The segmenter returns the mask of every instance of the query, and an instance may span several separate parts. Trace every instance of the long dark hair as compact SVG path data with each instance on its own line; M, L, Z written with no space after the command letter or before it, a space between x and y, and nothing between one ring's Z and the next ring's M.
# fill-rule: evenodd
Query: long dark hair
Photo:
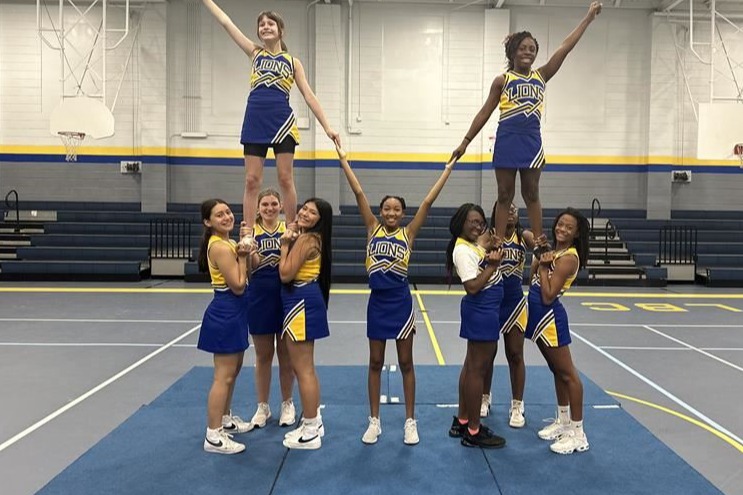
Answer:
M321 266L318 280L325 302L327 308L329 301L329 295L331 283L332 263L332 234L333 212L332 206L326 201L320 198L309 198L302 205L312 202L316 205L320 218L316 224L305 232L319 234L321 245Z
M447 246L446 253L446 267L447 281L450 285L454 267L453 258L453 252L456 244L457 238L461 236L469 212L473 210L478 212L482 217L484 223L486 219L483 209L478 205L471 203L465 203L459 207L450 220L449 227L451 238Z
M257 31L258 39L260 39L259 29L260 23L263 17L266 17L274 21L277 25L279 29L279 34L282 38L280 42L281 48L284 52L288 50L287 45L284 43L283 38L285 30L285 24L281 16L277 13L273 11L263 11L258 15L257 20Z
M539 48L539 44L534 36L527 31L518 32L509 34L504 41L506 57L508 62L508 70L513 70L515 65L515 57L519 46L524 39L531 38L535 42L537 53L538 55Z
M203 228L203 232L200 244L198 259L198 267L200 272L208 272L208 243L212 233L212 229L204 224L204 222L210 219L212 209L219 204L227 204L225 201L217 198L214 198L203 201L200 207L201 217Z
M572 207L568 207L557 215L554 221L552 229L552 238L554 243L556 244L556 240L555 231L557 223L562 216L567 214L575 218L577 222L578 230L578 236L574 238L572 246L576 248L579 258L579 269L585 267L587 263L589 255L589 242L590 224L586 217L578 210Z
M517 220L515 226L515 230L517 238L518 243L521 244L522 240L523 228L520 223L520 219L517 214ZM495 229L496 223L496 216L497 200L494 204L491 214L490 225L490 229Z

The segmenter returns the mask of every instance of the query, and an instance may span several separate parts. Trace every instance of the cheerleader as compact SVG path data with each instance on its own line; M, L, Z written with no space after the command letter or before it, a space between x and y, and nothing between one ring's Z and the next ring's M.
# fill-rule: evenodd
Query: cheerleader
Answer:
M370 408L369 424L361 439L364 444L375 444L382 432L379 411L380 407L381 373L384 362L387 340L395 340L400 370L402 375L406 410L406 419L403 430L403 442L411 446L420 442L414 413L415 399L415 376L413 362L413 338L416 328L412 300L408 280L408 263L414 241L431 207L449 178L454 162L448 163L437 181L423 200L413 219L405 226L401 225L405 215L406 202L402 197L388 195L381 199L379 219L373 214L361 185L350 166L342 149L337 148L341 166L355 197L367 230L367 251L366 264L371 292L367 308L367 336L369 340L369 351L368 388Z
M567 313L559 298L569 289L579 270L586 265L589 252L589 222L578 210L568 208L556 217L551 232L556 250L543 253L539 260L534 260L533 275L528 297L529 312L525 337L535 341L553 374L557 399L557 417L553 423L538 432L540 439L554 441L549 448L554 452L564 454L589 450L589 444L583 429L583 388L578 372L573 363L569 346L571 342Z
M236 379L242 367L244 352L248 347L248 310L246 289L249 251L244 247L240 247L228 237L234 226L234 217L228 205L220 199L210 199L201 203L201 216L204 227L198 261L201 271L209 271L215 296L204 313L197 348L213 354L214 368L213 382L208 397L208 424L203 447L206 452L225 454L236 454L245 450L245 445L232 440L232 433L243 433L252 429L252 425L231 414L230 407Z
M233 40L252 60L251 87L246 107L241 136L245 161L246 179L243 201L243 219L254 219L257 205L257 196L262 184L264 163L268 148L273 148L276 159L279 186L284 197L287 222L293 222L296 212L297 198L293 175L294 150L299 143L299 134L294 113L289 104L290 91L295 82L305 101L331 140L340 145L340 135L331 128L318 99L308 84L303 66L299 60L288 53L283 38L285 27L283 20L277 13L269 11L260 12L257 21L257 34L260 44L254 42L244 35L225 12L212 0L203 0L204 4ZM250 229L241 242L248 243L253 242Z
M284 318L282 337L286 342L292 367L297 378L303 411L303 417L299 427L285 435L284 446L293 449L319 449L322 443L321 438L325 433L320 414L320 388L314 365L314 341L329 336L329 329L327 317L332 263L331 237L332 233L332 207L323 199L313 198L306 201L298 213L296 225L292 225L281 237L279 273L283 285L281 291Z
M279 426L289 426L295 423L296 415L292 395L294 377L285 341L281 339L283 315L281 296L281 283L278 271L280 255L280 238L286 230L285 223L278 218L282 207L280 194L272 189L265 189L258 194L258 214L254 229L256 251L252 258L252 269L248 291L248 305L249 329L255 348L256 359L255 382L258 402L257 409L251 420L253 427L263 428L272 415L268 401L272 374L272 364L274 353L278 356L280 387L282 396L279 421ZM241 232L242 239L245 232Z
M503 279L504 295L500 310L499 320L501 324L500 331L504 338L506 356L509 368L512 397L509 413L509 425L513 428L522 428L525 424L523 396L525 383L525 367L523 359L523 347L527 318L527 303L522 286L526 249L533 249L535 244L532 232L521 227L519 220L519 209L511 203L503 247L503 257L500 268ZM491 389L493 370L491 366L486 377L486 382L481 405L481 417L488 416L491 403ZM494 205L491 217L491 228L495 225L496 206Z
M503 285L499 267L502 256L502 248L488 250L478 243L478 239L486 233L487 227L484 212L480 206L469 203L461 205L450 221L449 229L452 237L447 248L446 265L447 274L451 275L454 268L462 282L466 293L460 304L460 337L467 340L467 350L459 381L459 404L458 415L454 417L449 433L450 437L460 437L462 445L469 447L498 448L505 446L505 439L496 435L485 425L480 423L480 412L481 398L487 372L495 357L500 328L499 319L500 307L503 296Z
M495 77L487 99L477 114L459 146L452 152L452 157L459 158L464 154L468 146L489 119L496 107L501 107L492 160L497 184L497 200L496 233L499 238L503 238L505 232L509 207L514 198L517 171L520 175L522 196L526 204L530 226L536 238L542 237L542 213L539 195L539 183L542 169L546 163L541 134L541 116L543 112L545 85L557 72L589 26L601 12L602 4L595 1L590 4L588 12L578 25L562 42L544 65L534 70L533 66L539 50L539 45L533 35L527 31L510 34L505 41L505 52L508 63L507 71ZM540 245L547 249L547 244L543 241Z

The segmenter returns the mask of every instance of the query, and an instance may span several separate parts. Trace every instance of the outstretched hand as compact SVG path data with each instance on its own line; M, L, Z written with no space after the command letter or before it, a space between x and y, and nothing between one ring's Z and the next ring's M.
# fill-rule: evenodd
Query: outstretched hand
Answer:
M467 143L463 141L452 153L451 157L449 161L450 162L457 160L462 157L465 153L467 148Z
M595 19L601 12L602 8L602 3L598 2L599 1L594 1L590 4L589 9L589 11L587 15L590 19L591 21Z
M326 131L327 136L334 142L335 146L339 148L341 144L340 134L332 128L328 128Z

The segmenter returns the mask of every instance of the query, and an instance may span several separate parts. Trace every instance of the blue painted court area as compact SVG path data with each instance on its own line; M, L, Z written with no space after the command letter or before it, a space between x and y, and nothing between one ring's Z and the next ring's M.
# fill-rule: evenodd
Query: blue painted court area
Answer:
M212 376L211 368L194 367L151 404L147 404L40 490L41 494L97 494L210 493L290 494L473 493L529 494L598 493L604 494L675 493L718 494L718 490L620 407L619 403L582 375L585 391L585 428L592 448L586 453L562 456L549 452L549 443L538 439L536 432L545 425L543 419L554 415L553 377L545 366L527 368L526 427L518 431L507 426L507 404L510 400L507 369L499 367L496 371L493 412L483 421L508 440L505 449L487 451L462 447L457 439L450 439L447 434L456 403L459 366L417 366L418 385L416 407L421 443L413 447L402 444L404 412L400 372L385 370L382 393L396 403L381 406L382 435L376 445L366 446L359 440L367 425L366 366L331 366L318 368L322 390L323 418L327 433L319 451L289 451L280 444L287 429L278 427L274 417L267 427L235 438L248 444L245 453L232 456L209 455L202 450L205 421L205 400ZM234 402L253 396L253 368L245 368L239 379ZM238 407L236 412L248 419L254 410L253 405ZM273 403L279 395L276 388L272 391Z

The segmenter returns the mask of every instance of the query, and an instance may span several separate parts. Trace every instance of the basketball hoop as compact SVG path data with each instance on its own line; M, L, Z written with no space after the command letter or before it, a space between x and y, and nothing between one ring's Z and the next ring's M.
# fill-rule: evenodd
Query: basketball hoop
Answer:
M86 134L82 132L70 131L59 131L58 133L65 147L66 153L66 161L68 162L77 161L77 150L85 138Z
M740 168L742 168L743 170L743 143L739 143L734 146L734 154L739 158L740 162Z
M115 120L113 114L100 100L83 96L63 98L59 105L53 110L50 119L50 134L60 136L65 147L67 162L77 162L78 149L85 138L102 139L114 135Z

